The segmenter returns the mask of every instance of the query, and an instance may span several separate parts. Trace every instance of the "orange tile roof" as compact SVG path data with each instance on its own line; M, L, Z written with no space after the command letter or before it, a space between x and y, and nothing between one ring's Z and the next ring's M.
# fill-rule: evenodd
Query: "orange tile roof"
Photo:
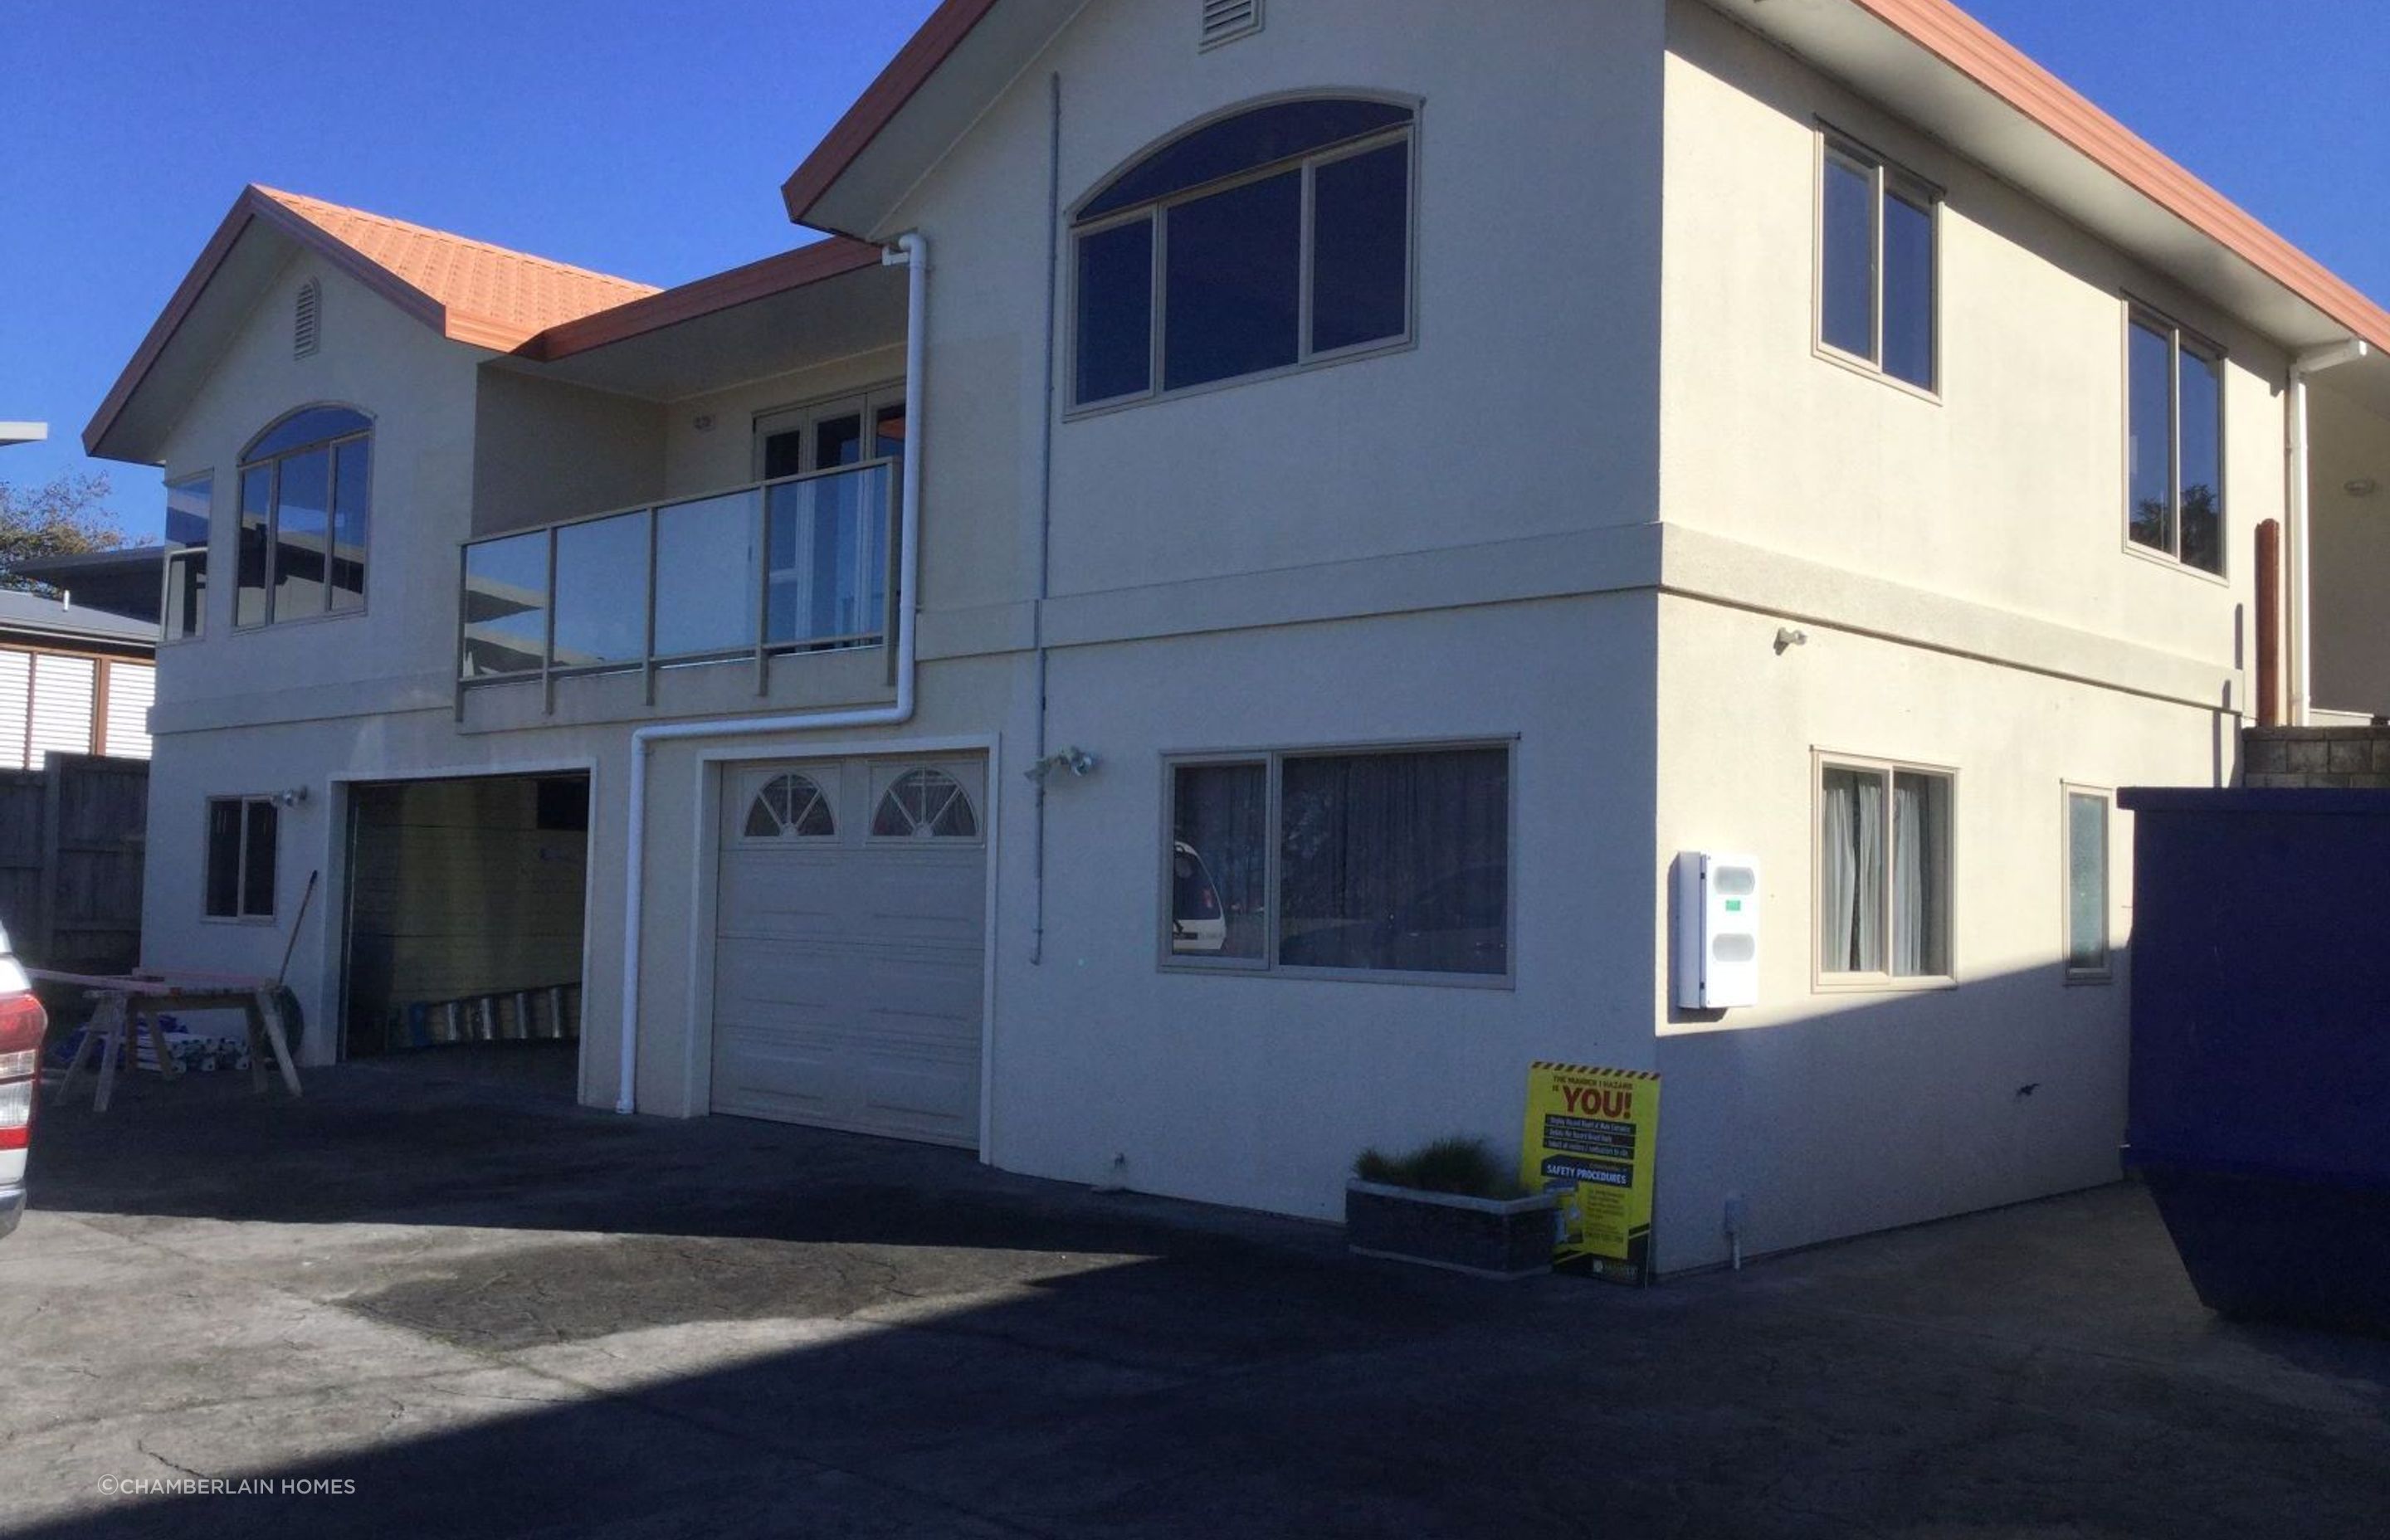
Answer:
M443 308L449 337L496 348L511 348L549 327L661 292L656 288L403 221L276 189L256 186L253 191Z

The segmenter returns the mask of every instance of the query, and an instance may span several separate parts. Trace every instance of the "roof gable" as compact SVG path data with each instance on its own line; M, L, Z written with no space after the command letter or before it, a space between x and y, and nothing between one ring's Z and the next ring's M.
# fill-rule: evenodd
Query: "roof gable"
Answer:
M1947 0L1807 0L1793 6L1756 0L1702 0L1704 4L1784 44L1903 113L1931 122L1960 152L1977 158L2033 194L2079 219L2088 184L2098 199L2120 192L2134 207L2120 218L2090 222L2098 233L2294 346L2313 341L2298 332L2347 331L2390 353L2390 314ZM945 0L782 186L790 219L866 237L908 189L1080 9L1085 0ZM2029 139L2056 145L2067 164L2002 153ZM2235 268L2233 284L2197 282L2220 261ZM1975 97L1998 103L1998 114L1980 113Z
M86 452L103 457L144 458L118 439L126 413L167 351L196 315L207 315L219 328L247 308L235 290L258 291L279 264L243 255L260 231L315 252L404 312L454 341L509 352L552 327L660 292L649 286L335 203L252 185L244 189L173 294L83 433Z

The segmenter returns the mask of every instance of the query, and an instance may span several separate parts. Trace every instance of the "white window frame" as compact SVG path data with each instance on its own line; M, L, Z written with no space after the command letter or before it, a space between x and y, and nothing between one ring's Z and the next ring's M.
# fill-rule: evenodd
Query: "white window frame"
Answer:
M1811 881L1809 887L1811 919L1808 951L1814 993L1917 993L1953 990L1959 983L1959 922L1956 875L1960 861L1959 834L1960 773L1954 766L1813 750L1810 786ZM1945 973L1908 975L1889 971L1830 971L1824 965L1822 952L1824 914L1824 776L1831 769L1879 775L1884 781L1884 868L1882 899L1885 924L1884 955L1888 960L1895 955L1894 881L1897 866L1896 821L1893 815L1894 777L1900 775L1933 776L1947 783L1945 842L1947 856L1937 885L1946 939Z
M279 873L281 848L279 819L281 808L278 797L265 793L238 793L206 797L202 834L203 848L200 873L201 918L204 922L218 924L264 925L274 923L278 906ZM235 853L238 875L234 913L225 916L208 912L208 886L212 868L212 811L218 804L233 804L240 807L238 849ZM276 862L268 882L268 907L263 912L248 909L247 879L250 829L249 806L260 802L271 808L275 821Z
M1519 967L1519 879L1518 738L1414 739L1329 746L1306 745L1233 751L1171 751L1162 755L1157 908L1154 930L1158 969L1163 971L1369 983L1395 983L1466 989L1516 990ZM1501 974L1311 967L1283 964L1278 957L1283 765L1287 760L1498 750L1506 755L1505 967ZM1173 951L1176 772L1185 767L1262 766L1265 792L1263 956L1256 958L1214 957Z
M765 848L785 848L792 844L814 846L844 842L846 822L840 800L839 763L831 762L826 768L780 766L746 786L739 806L737 844ZM787 776L800 776L814 788L828 813L831 827L827 834L806 834L785 829L766 836L749 832L747 825L755 804L770 786Z
M1068 226L1066 288L1060 313L1064 333L1061 355L1067 369L1064 420L1231 388L1414 348L1418 338L1420 103L1403 100L1414 117L1406 123L1244 171ZM1299 168L1302 175L1295 362L1173 389L1164 389L1168 210ZM1401 333L1322 352L1311 349L1316 170L1319 167L1397 144L1408 146L1406 218L1405 316ZM1149 321L1148 385L1144 391L1086 401L1078 399L1080 250L1084 239L1143 221L1151 221ZM1183 136L1268 102L1242 102L1231 110L1187 125L1139 154L1137 160ZM1318 93L1297 93L1282 99L1297 100Z
M1816 127L1816 155L1813 193L1812 340L1815 356L1930 402L1942 402L1944 328L1944 188L1848 135L1822 122ZM1922 207L1930 222L1933 243L1933 345L1929 381L1919 383L1890 373L1883 365L1885 201L1891 197ZM1828 341L1825 335L1825 299L1828 255L1826 211L1827 170L1836 160L1867 173L1870 186L1872 235L1870 353L1857 354Z
M380 456L374 443L379 424L373 415L341 402L316 402L282 413L257 432L260 440L292 417L322 407L340 407L367 417L366 428L299 444L262 458L237 461L232 481L231 629L238 634L259 634L281 625L349 620L369 612L373 564L370 550L376 526L374 484L380 468ZM316 610L290 615L278 613L280 478L284 461L319 449L327 454L327 533L323 606ZM331 572L338 547L338 449L356 442L367 444L366 549L360 557L364 580L355 607L334 608ZM266 473L263 618L245 623L239 620L240 544L246 509L244 482L250 471L262 469ZM211 538L219 514L212 497Z
M2229 353L2221 343L2175 319L2167 311L2127 295L2123 304L2121 378L2123 409L2119 425L2121 459L2120 536L2125 552L2218 584L2229 584L2232 562L2229 531L2229 466L2228 391ZM2172 537L2170 549L2135 541L2132 532L2132 339L2136 327L2165 335L2170 341L2167 379L2169 395L2168 466ZM2214 364L2217 377L2217 536L2220 565L2215 572L2190 563L2181 558L2183 513L2181 360L2185 352Z
M2114 789L2068 782L2061 787L2061 960L2067 984L2106 985L2114 980L2114 831L2116 808ZM2101 859L2101 959L2097 967L2079 967L2073 958L2074 803L2079 798L2098 801L2103 807Z

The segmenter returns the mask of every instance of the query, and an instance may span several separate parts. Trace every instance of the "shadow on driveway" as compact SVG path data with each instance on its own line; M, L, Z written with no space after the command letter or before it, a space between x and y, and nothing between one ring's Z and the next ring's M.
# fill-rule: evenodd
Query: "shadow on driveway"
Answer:
M2390 1499L2390 1346L2220 1326L2197 1308L2139 1191L2116 1187L1629 1293L1562 1278L1508 1288L1348 1259L1334 1229L1004 1176L956 1152L751 1123L633 1120L361 1070L319 1073L302 1104L141 1082L107 1116L45 1108L33 1219L0 1255L0 1476L12 1535L1352 1534L2030 1535L2371 1534ZM353 1482L353 1495L102 1495L102 1479Z

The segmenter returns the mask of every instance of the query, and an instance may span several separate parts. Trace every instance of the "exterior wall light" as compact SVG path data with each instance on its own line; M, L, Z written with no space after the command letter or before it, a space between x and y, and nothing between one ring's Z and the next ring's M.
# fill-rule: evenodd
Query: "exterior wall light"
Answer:
M1066 769L1074 776L1085 776L1093 773L1099 764L1098 757L1091 752L1076 746L1071 746L1040 760L1024 771L1024 778L1041 784L1056 770Z

